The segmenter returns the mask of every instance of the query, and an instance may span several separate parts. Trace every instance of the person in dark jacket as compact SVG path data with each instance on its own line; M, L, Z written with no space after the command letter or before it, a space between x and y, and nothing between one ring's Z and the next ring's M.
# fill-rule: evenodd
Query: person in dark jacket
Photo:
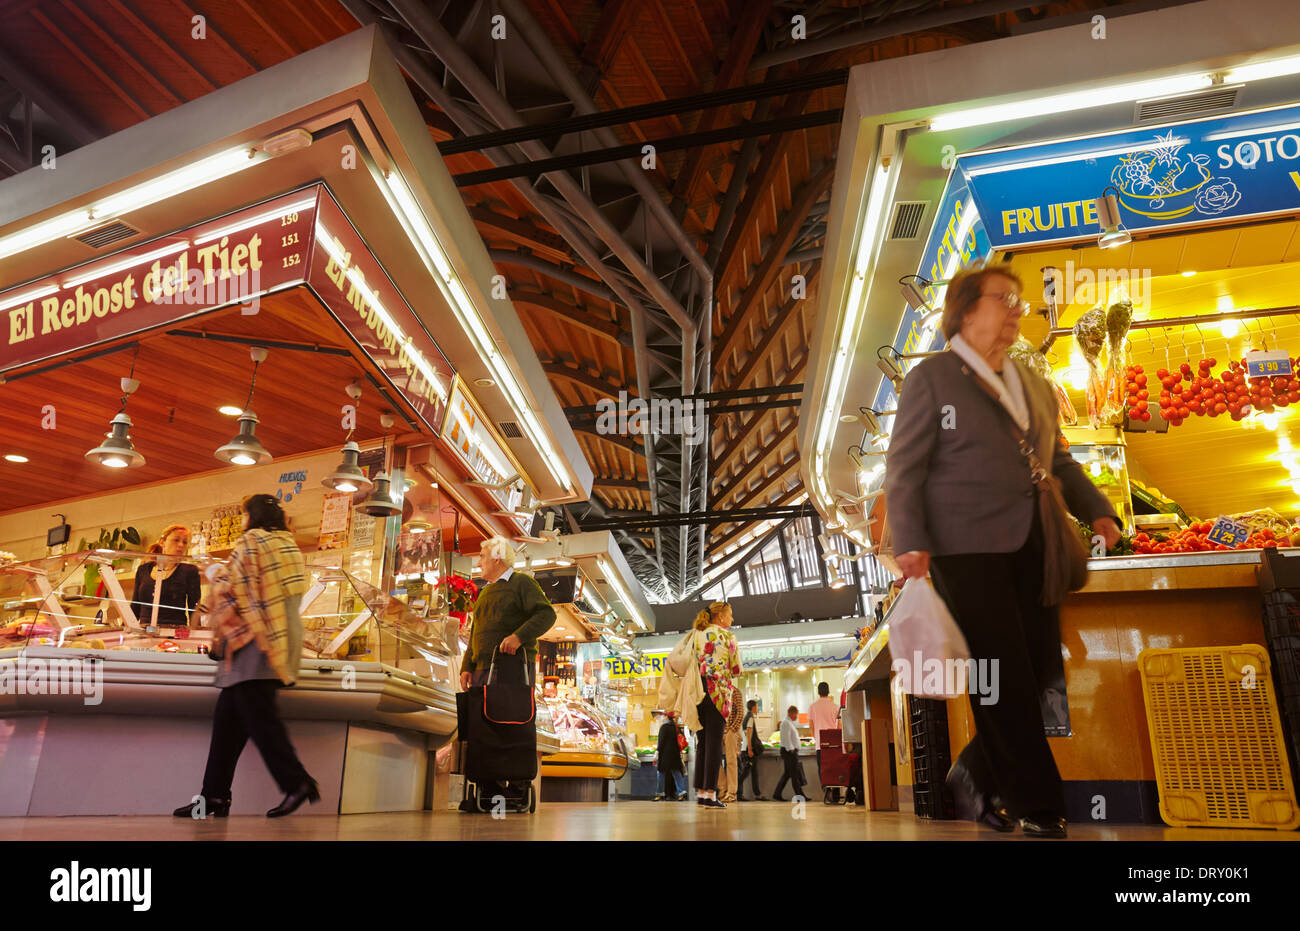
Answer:
M887 457L886 500L897 563L906 579L924 579L929 573L981 668L989 659L1001 686L999 702L971 702L977 731L949 773L949 785L976 820L1002 833L1014 830L1017 817L1028 837L1066 837L1065 801L1062 781L1044 730L1039 698L1050 670L1062 663L1057 606L1055 591L1044 591L1044 542L1035 481L1043 477L1031 469L1031 451L1044 473L1058 479L1068 509L1112 547L1119 538L1119 517L1068 451L1059 426L1059 405L1050 383L1006 353L1017 337L1024 307L1021 281L1007 266L988 266L961 270L947 285L941 328L950 350L924 359L905 376Z
M758 735L758 704L756 700L749 700L746 704L747 711L742 723L742 742L744 749L741 762L742 766L739 779L740 787L739 791L743 792L743 784L747 774L750 776L753 800L763 801L767 799L762 795L759 788L758 761L765 748Z
M136 572L132 600L132 609L142 626L187 627L201 600L201 581L198 569L194 564L180 562L188 553L191 535L189 529L182 525L171 525L164 529L157 542L150 547L149 552L158 555L156 560L143 562Z
M666 715L658 733L657 750L657 789L655 801L664 800L667 779L672 778L675 788L674 798L680 801L686 799L685 780L685 770L678 736L680 732L675 720L675 714L670 711Z

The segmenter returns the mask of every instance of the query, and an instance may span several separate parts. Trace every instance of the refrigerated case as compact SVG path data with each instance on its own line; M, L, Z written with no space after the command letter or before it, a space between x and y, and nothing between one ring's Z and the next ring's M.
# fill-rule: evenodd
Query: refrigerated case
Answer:
M86 569L121 582L112 565L149 557L143 554L95 551L0 566L0 759L15 762L0 773L0 815L156 814L189 778L198 786L209 742L217 663L207 654L213 635L204 627L148 629L134 615L125 589L87 596ZM308 565L309 589L301 602L306 641L298 680L279 693L279 706L304 765L320 782L323 804L311 807L312 813L418 810L428 805L429 756L456 731L454 665L458 646L447 622L419 618L398 601L336 565ZM282 795L261 766L244 765L235 783L233 813L262 813ZM94 763L96 792L81 791L86 762ZM201 568L212 560L189 558Z
M618 779L632 766L636 765L635 749L627 732L594 707L581 701L550 698L544 700L549 712L550 720L560 744L560 752L542 758L542 774L544 778L582 778L604 780Z

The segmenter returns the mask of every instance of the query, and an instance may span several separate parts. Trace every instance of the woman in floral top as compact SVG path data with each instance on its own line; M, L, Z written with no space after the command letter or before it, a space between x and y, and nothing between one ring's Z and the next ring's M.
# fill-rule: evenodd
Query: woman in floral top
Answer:
M695 778L697 803L705 807L726 808L725 804L717 799L717 787L723 752L723 738L726 722L731 715L734 687L733 680L741 674L741 661L737 644L729 629L732 622L731 607L726 603L716 602L698 614L694 624L693 650L701 677L705 697L697 707L701 728L698 739Z

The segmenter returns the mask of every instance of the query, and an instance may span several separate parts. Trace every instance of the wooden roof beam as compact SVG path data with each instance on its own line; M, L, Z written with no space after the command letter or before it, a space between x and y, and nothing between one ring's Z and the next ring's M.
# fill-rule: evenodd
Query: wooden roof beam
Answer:
M797 318L797 312L804 300L811 300L810 296L800 299L790 298L781 306L773 319L762 327L762 335L735 377L727 380L726 384L728 388L743 388L757 366L768 354L772 345L791 321ZM806 276L806 287L810 295L817 285L822 264L818 260Z

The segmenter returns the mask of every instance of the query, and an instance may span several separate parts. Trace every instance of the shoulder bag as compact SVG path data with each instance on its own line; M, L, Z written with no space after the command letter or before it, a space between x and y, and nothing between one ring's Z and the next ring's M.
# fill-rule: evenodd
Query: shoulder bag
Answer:
M1028 462L1031 480L1038 494L1038 508L1044 548L1043 583L1040 601L1045 606L1059 605L1068 593L1079 590L1086 584L1088 575L1088 552L1074 527L1063 497L1059 481L1047 470L1026 434L1007 412L991 387L964 363L961 370L971 376L1006 416L1006 420L1022 454ZM1029 384L1023 386L1028 400Z

